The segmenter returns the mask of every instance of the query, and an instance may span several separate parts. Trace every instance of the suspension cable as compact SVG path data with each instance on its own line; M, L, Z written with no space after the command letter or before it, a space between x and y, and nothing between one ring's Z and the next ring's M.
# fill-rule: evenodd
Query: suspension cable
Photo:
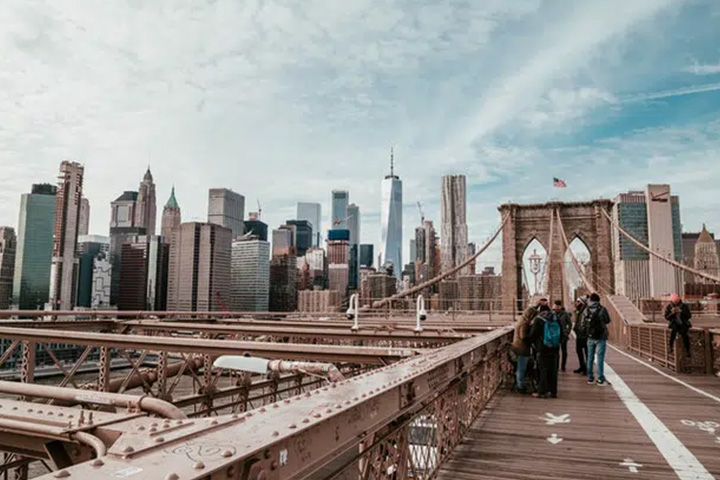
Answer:
M494 233L478 251L462 263L448 271L437 276L421 284L407 290L374 302L371 308L378 308L388 304L393 301L400 299L421 291L431 286L452 275L471 264L474 261L491 245L503 229L510 217L510 213L506 214L497 230Z
M601 210L611 225L623 234L627 238L636 245L653 256L675 267L711 281L720 284L720 278L700 271L682 264L674 260L667 258L652 250L634 237L616 223L604 209Z
M561 217L558 210L554 208L554 212L557 216L560 231L566 251L570 253L572 263L574 266L580 277L582 282L589 291L594 292L596 291L594 286L587 278L580 267L579 263L576 258L573 251L569 248L569 244L564 228Z

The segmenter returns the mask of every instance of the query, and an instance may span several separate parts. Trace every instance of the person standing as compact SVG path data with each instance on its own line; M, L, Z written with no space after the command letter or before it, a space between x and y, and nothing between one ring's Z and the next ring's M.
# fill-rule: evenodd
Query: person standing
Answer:
M584 313L583 321L587 322L588 336L587 344L588 352L587 366L588 378L588 384L596 383L599 386L606 386L607 382L604 375L604 363L608 333L608 325L611 320L608 312L606 308L600 304L600 296L596 293L591 293L588 306ZM598 375L597 382L595 382L593 370L596 352L597 354L597 365Z
M687 358L691 357L689 333L691 326L691 314L689 306L681 300L677 294L672 294L670 303L666 306L664 316L668 323L668 328L672 329L669 342L669 354L673 354L675 341L679 334L682 339Z
M553 314L561 327L560 349L561 353L560 369L562 372L566 372L567 356L567 345L570 334L572 330L572 321L569 313L565 309L561 300L555 300L553 307Z
M587 307L587 297L579 297L575 303L575 323L573 330L576 336L576 353L578 357L579 364L579 368L573 371L575 374L587 375L587 366L586 364L588 355L587 342L588 338L587 327L587 323L583 321L584 312Z
M525 384L525 379L531 348L529 338L530 328L532 321L532 317L527 317L524 315L517 323L515 328L512 349L515 354L517 359L517 363L515 375L515 391L522 394L528 393Z
M549 306L547 304L538 306L539 313L533 323L531 328L530 339L537 353L537 362L539 367L540 375L538 391L532 395L536 397L546 398L550 397L557 398L557 378L560 342L562 334L562 329L556 318L552 313Z

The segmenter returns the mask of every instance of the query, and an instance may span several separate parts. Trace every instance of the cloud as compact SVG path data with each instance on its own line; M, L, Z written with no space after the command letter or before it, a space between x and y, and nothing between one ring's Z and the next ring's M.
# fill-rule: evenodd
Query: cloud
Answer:
M691 66L685 68L684 70L690 73L697 75L707 75L716 74L720 73L720 62L714 64L700 64L696 63Z
M642 93L629 96L622 98L622 102L635 102L651 100L674 97L716 91L720 90L720 82L709 84L685 87L669 90L656 92Z

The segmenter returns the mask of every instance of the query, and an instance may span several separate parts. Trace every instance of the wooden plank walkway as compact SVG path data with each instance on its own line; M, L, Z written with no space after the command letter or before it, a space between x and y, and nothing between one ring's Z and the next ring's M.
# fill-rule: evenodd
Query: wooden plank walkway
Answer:
M635 358L608 346L606 360L612 369L606 369L606 375L614 384L605 388L586 384L587 378L570 372L578 366L573 354L568 361L568 373L559 373L559 394L557 399L539 399L502 392L474 425L464 441L444 464L437 478L451 480L502 479L704 479L720 478L720 380L710 376L680 377L653 366L640 363ZM683 386L659 372L686 382ZM649 428L650 434L642 427L640 421ZM650 436L661 446L663 454ZM700 389L704 394L690 388Z

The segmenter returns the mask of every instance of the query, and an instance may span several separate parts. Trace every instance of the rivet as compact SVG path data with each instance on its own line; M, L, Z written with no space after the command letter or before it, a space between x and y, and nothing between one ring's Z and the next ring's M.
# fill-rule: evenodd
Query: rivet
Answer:
M229 457L231 457L233 455L231 451L229 450L225 450L222 452L222 456L226 458Z
M53 416L54 414L54 412L50 411L48 411L47 414L49 416Z
M152 433L153 433L157 432L157 428L153 427L151 428L150 428L149 432Z
M273 403L273 408L275 408L275 409L279 408L279 406L276 402L274 405Z
M32 410L31 408L27 410L28 413L32 413L33 412L33 408Z
M134 452L134 448L133 447L128 445L123 449L123 453L130 453Z
M176 420L175 423L177 425L182 425L183 423L183 421L181 420Z
M63 417L64 415L64 413L63 412L59 412L58 415L59 417Z
M151 422L151 427L157 427L158 425L158 423L154 422L152 424Z
M233 414L231 418L235 419L239 418L239 414Z
M162 437L158 437L155 439L155 443L160 443L164 442L164 438Z
M142 425L141 424L138 428L139 431L144 431L145 429L146 428Z
M205 464L203 462L199 461L193 465L193 469L200 470L205 468Z
M307 418L306 418L302 420L302 423L306 423L305 424L309 423L310 420Z
M179 480L179 476L175 473L170 473L165 476L164 480Z
M275 437L279 436L279 432L278 431L274 431L272 434L273 437Z
M290 399L286 399L285 398L284 403L289 404L291 402Z
M70 476L71 474L66 470L58 470L54 475L55 478L65 478Z
M315 413L314 416L316 418L320 418L321 416L321 414L319 413ZM331 410L326 411L329 413L330 411Z
M267 411L266 408L262 407L264 408L262 408L258 411L261 413L265 413Z
M308 397L312 396L311 395L311 394L310 392L306 392L305 396Z
M96 459L91 462L91 466L96 467L100 467L104 465L104 462L100 459Z
M291 429L293 429L297 428L297 425L296 424L293 424L289 425L290 430Z
M246 417L252 417L253 415L253 413L251 412L247 412L246 415Z
M216 425L219 423L215 420L212 420L210 423L210 425Z

